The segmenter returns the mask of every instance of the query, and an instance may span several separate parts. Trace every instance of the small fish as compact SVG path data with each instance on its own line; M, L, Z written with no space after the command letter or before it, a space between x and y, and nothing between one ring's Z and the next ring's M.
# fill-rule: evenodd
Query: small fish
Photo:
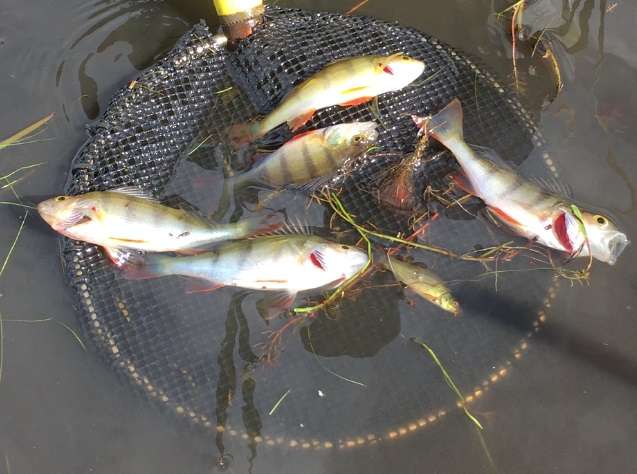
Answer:
M376 55L354 57L342 59L332 63L294 88L271 113L262 120L248 124L239 124L230 129L229 134L231 141L237 145L248 143L265 135L271 130L286 122L293 132L310 120L317 110L336 105L347 107L365 103L384 93L402 89L421 75L425 67L424 63L401 53L397 53L388 56Z
M387 255L387 268L392 271L394 277L420 296L434 304L456 316L460 313L460 305L454 298L450 291L442 279L437 275L425 267L417 264L409 263Z
M59 196L40 203L37 207L39 214L54 230L67 237L103 246L108 253L114 248L122 247L155 252L172 251L190 253L208 244L226 240L243 238L259 232L262 225L263 231L272 230L266 224L253 220L246 220L231 224L222 224L216 225L183 210L162 205L151 196L137 188L129 187L102 192L92 192L75 196Z
M518 234L551 248L566 252L572 256L581 257L591 256L612 266L629 243L627 236L606 216L581 209L581 221L574 211L574 204L565 197L548 191L521 176L505 164L491 151L483 148L481 154L463 140L462 107L459 99L455 99L438 114L430 118L413 117L417 125L422 127L452 152L461 166L468 182L461 186L484 201L491 213Z
M202 284L196 291L211 291L219 287L228 286L272 292L258 307L261 314L268 318L291 307L298 292L329 287L337 287L360 270L368 260L367 254L358 248L329 241L316 236L297 234L263 236L248 240L222 244L213 251L197 255L180 257L151 254L143 256L120 251L115 261L130 279L151 278L169 275L179 275L200 279Z
M295 136L276 151L262 159L260 163L249 171L230 179L235 189L255 183L262 183L275 187L280 187L288 185L303 185L307 186L318 185L326 181L350 158L358 156L375 143L378 137L377 126L374 122L356 122L336 125L308 132Z

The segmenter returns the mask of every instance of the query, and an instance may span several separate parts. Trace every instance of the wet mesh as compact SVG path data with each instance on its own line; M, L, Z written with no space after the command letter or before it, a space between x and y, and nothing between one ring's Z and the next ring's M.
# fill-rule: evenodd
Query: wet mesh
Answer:
M336 307L283 333L277 359L267 365L260 360L274 332L288 322L284 318L265 323L254 309L260 294L227 288L204 294L187 294L187 279L175 277L141 281L126 281L95 246L66 240L63 253L69 284L77 296L79 324L103 359L128 383L154 403L197 426L229 436L243 435L270 445L329 448L383 442L432 424L457 404L430 358L408 338L419 337L433 347L463 391L481 397L514 367L515 360L522 355L552 293L550 277L540 272L510 274L505 278L477 278L484 270L481 264L448 259L423 252L411 253L449 281L463 308L462 318L454 318L396 286L388 272L376 273L362 289ZM415 127L408 116L433 114L457 96L465 109L465 135L468 142L492 147L508 160L534 169L535 174L548 173L544 160L534 150L541 144L531 120L514 97L481 66L438 40L411 29L367 18L268 7L265 23L232 54L216 47L212 33L203 25L194 26L169 54L114 96L103 117L89 127L90 137L73 161L65 192L75 194L132 185L147 189L167 202L195 209L205 215L215 211L228 167L240 168L248 153L236 154L223 142L228 126L268 113L298 82L337 59L354 55L404 52L427 63L423 77L404 90L382 95L379 100L382 153L370 155L340 181L342 202L356 218L389 233L408 230L409 215L379 203L372 192L381 175L414 148ZM461 216L445 215L430 226L425 240L463 252L511 238L507 234L464 212ZM327 226L331 213L319 204L307 207L307 195L286 191L268 200L267 208L302 217L316 227ZM334 107L319 111L306 129L344 122L376 119L368 104L349 108ZM454 168L454 160L444 154L418 177L420 192L434 177L447 175ZM232 212L232 219L253 214L256 199L250 196ZM262 145L281 142L291 135L285 126L270 134ZM267 415L286 392L286 396L272 415Z

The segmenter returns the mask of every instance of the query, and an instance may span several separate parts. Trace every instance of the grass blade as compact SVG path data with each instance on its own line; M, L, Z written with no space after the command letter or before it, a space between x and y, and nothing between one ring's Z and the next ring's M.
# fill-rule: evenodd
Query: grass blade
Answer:
M54 322L62 327L72 334L72 335L81 347L86 353L87 349L84 343L78 333L72 328L63 322L53 319L53 323Z
M291 391L291 389L288 389L280 398L275 404L272 408L268 414L269 416L273 415L278 408Z
M447 385L452 389L459 399L462 408L469 419L481 430L484 428L474 415L471 414L465 404L464 397L443 365L433 350L425 343L414 338L411 338L411 341L425 349L427 351L434 362L440 370Z
M1 312L0 315L0 384L1 386L3 374L4 356L4 328L3 326L4 324Z
M8 138L0 142L0 150L12 145L16 144L21 140L45 125L53 118L54 114L53 112L45 117L24 128Z
M25 213L25 214L15 238L11 245L3 263L0 269L0 277L1 277L13 252L13 251L20 236L25 223L29 214L29 209Z

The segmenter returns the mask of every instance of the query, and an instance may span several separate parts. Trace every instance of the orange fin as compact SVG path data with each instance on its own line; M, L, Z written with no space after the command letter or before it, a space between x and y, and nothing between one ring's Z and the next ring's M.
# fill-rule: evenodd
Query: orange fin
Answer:
M288 120L288 125L292 132L296 131L308 122L313 116L316 111L313 109L309 111L289 121Z
M456 187L460 189L469 194L476 195L475 191L473 187L466 177L462 171L453 175L452 180Z
M491 207L487 208L501 220L507 224L516 227L520 227L521 223L515 219L510 216L500 209L493 207Z
M310 134L312 134L316 132L316 130L309 130L311 131L306 131L301 133L294 136L289 140L285 143L289 143L297 140Z
M363 97L360 97L356 99L351 100L344 103L339 104L340 106L345 107L350 107L359 105L367 103L373 100L375 98L372 96L367 96Z
M189 281L186 285L186 293L191 294L206 293L214 291L225 286L225 285L207 281L203 282L199 282Z

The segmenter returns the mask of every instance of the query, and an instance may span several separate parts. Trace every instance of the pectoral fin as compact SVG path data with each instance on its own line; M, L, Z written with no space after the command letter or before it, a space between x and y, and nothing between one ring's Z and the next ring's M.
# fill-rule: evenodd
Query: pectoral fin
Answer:
M500 209L493 207L489 207L488 209L503 222L510 226L515 228L522 227L521 223Z
M288 311L292 306L296 297L296 293L283 291L281 292L274 292L267 295L263 298L257 301L256 306L258 312L264 320L268 321L279 315Z

